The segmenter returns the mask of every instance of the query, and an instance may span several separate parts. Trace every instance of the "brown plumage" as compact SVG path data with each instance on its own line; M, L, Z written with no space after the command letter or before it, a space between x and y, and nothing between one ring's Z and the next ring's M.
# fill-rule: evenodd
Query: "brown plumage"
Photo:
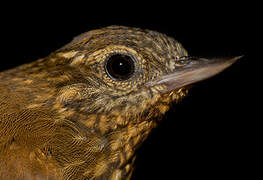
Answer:
M152 128L156 126L158 121L169 108L171 103L179 100L187 94L186 86L197 81L210 77L231 65L238 58L215 60L189 57L182 45L175 40L162 34L153 31L117 26L112 26L105 28L91 31L76 37L73 41L45 58L0 73L0 179L88 179L108 179L117 180L130 178L135 157L135 151L147 137Z

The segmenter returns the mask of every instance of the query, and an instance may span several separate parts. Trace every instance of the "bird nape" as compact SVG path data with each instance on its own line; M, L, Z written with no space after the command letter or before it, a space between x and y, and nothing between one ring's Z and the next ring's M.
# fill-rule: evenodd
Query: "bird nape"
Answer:
M191 57L178 41L158 32L120 26L111 26L105 28L89 31L75 38L70 43L46 57L33 62L0 73L0 179L68 179L110 179L114 180L125 179L130 179L132 173L136 150L148 136L152 128L156 127L163 114L167 111L173 102L177 102L187 94L188 85L210 77L220 72L235 62L240 57L211 59Z

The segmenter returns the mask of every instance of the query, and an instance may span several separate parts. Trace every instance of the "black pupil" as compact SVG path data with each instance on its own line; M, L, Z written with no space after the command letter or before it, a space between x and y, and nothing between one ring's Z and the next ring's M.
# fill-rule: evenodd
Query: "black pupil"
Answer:
M115 79L120 80L126 80L129 78L130 78L134 71L134 62L131 56L127 55L119 54L114 54L108 58L106 65L106 70L109 76L110 76Z

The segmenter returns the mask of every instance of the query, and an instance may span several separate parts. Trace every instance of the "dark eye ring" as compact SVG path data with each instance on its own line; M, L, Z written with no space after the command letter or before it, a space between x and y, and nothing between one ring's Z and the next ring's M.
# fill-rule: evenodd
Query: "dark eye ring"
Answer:
M135 61L133 56L126 54L117 53L109 56L106 61L105 69L109 77L115 80L123 81L128 79L134 74L135 68Z

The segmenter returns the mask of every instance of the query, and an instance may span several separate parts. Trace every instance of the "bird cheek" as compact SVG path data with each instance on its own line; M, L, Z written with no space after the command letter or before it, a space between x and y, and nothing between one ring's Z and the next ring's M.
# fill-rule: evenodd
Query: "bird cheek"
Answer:
M59 94L59 95L56 100L61 103L66 104L68 102L72 101L72 100L77 98L78 99L80 98L78 92L77 93L76 89L70 88L68 89L62 89Z
M56 99L56 103L62 104L67 105L65 104L73 103L75 101L79 101L85 99L85 95L86 89L82 87L84 85L80 84L76 84L74 85L66 86L61 89L60 90Z

